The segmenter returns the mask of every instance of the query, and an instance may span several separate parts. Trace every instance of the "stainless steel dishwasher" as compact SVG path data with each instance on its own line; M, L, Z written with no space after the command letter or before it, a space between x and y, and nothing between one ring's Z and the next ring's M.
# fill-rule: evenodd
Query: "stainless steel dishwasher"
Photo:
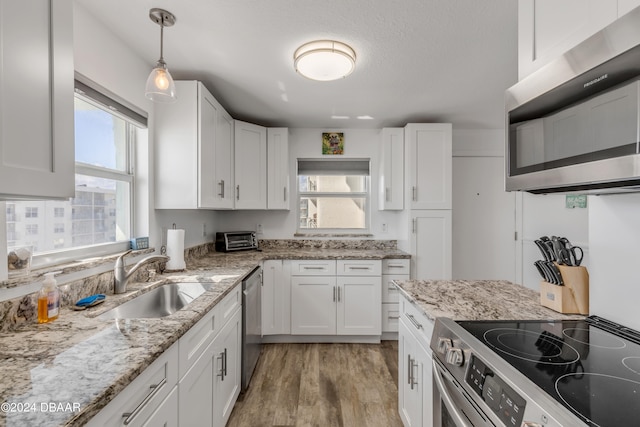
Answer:
M242 283L243 290L242 303L242 360L241 391L244 392L248 386L261 352L262 340L261 315L262 270L262 268L258 266L249 274L245 278Z

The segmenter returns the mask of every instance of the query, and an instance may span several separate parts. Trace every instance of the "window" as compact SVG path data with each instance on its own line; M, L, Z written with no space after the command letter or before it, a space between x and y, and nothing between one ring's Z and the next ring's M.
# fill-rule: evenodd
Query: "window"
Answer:
M35 254L56 251L68 251L74 248L129 241L132 231L133 205L133 146L136 134L136 127L146 127L146 119L91 88L76 81L76 94L74 98L76 194L72 199L65 201L7 202L7 215L8 247L33 245ZM27 224L24 218L31 218Z
M25 217L28 218L37 218L38 216L38 208L36 207L25 207Z
M369 224L369 160L358 159L338 160L308 160L298 159L298 230L302 232L309 232L313 230L349 232L362 232L368 230Z

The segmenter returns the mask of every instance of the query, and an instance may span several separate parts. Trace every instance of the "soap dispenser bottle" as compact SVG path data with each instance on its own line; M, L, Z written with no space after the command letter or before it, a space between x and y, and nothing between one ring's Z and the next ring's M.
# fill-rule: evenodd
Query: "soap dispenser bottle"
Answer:
M38 296L38 323L46 323L51 322L57 319L59 315L60 301L60 293L56 281L54 277L57 272L45 273L45 278L41 289Z

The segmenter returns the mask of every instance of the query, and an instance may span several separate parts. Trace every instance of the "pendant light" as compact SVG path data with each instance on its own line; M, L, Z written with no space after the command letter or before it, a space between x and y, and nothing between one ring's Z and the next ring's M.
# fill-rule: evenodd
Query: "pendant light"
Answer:
M149 12L149 16L152 21L160 26L160 57L156 64L155 68L151 72L147 80L146 85L145 96L149 99L155 102L168 103L176 101L177 97L174 82L168 70L163 57L163 31L164 27L169 27L174 25L176 21L175 15L163 9L157 8L152 8Z
M355 67L356 54L354 50L349 46L341 42L330 40L318 40L304 44L297 49L294 54L294 67L297 72L310 79L320 81L329 81L343 78L352 73Z

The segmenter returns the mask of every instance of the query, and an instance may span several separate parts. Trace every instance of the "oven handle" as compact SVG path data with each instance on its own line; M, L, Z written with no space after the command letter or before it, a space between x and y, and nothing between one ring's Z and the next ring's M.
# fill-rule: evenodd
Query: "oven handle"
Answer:
M463 427L474 427L466 421L466 417L461 413L454 404L449 394L446 386L441 375L441 369L438 365L435 360L432 359L433 369L433 377L437 387L439 391L440 397L452 416L455 418L455 425Z

